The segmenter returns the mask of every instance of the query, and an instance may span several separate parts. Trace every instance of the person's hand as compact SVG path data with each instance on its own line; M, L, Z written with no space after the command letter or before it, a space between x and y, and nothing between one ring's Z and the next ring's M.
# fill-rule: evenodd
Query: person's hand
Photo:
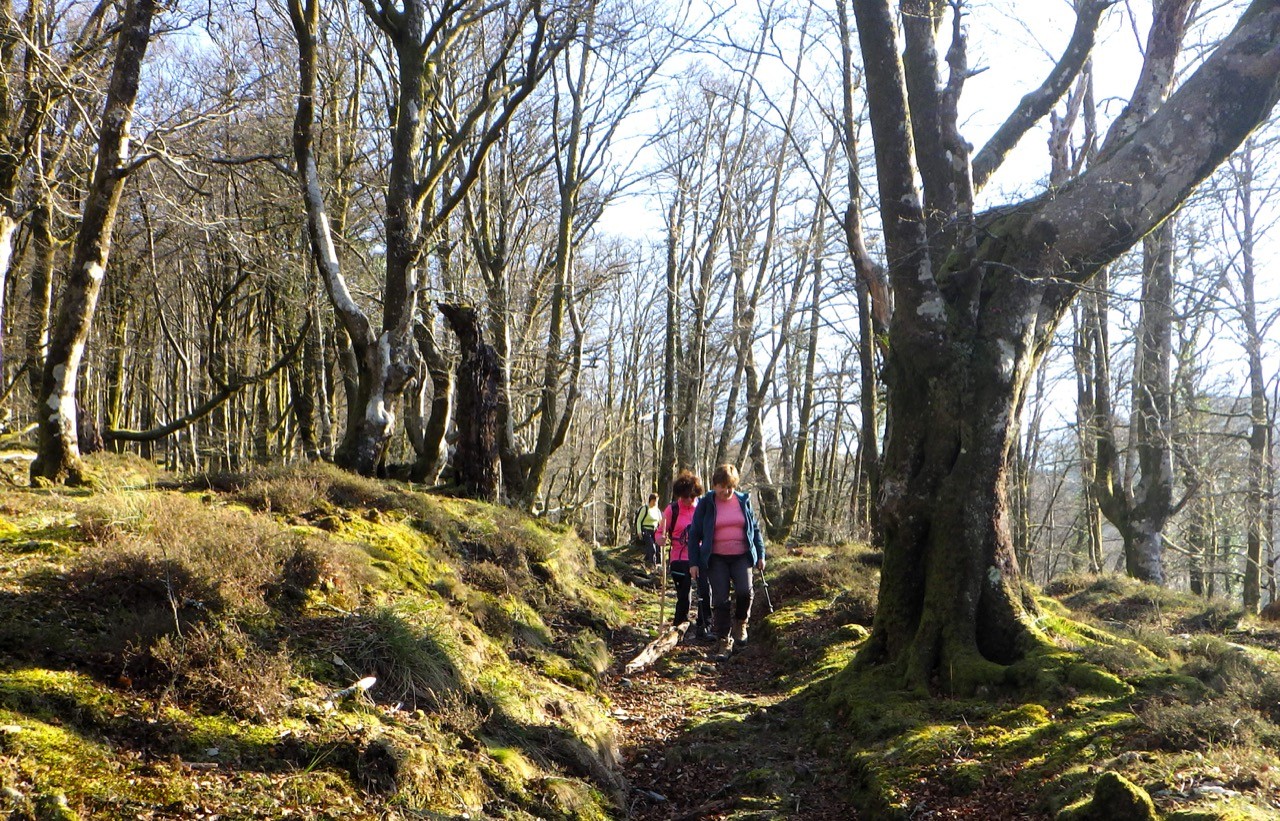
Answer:
M757 562L756 567L757 569L762 572L765 570L765 560L763 557Z
M699 573L699 567L696 565L691 565L689 569L690 578L693 580L697 580Z

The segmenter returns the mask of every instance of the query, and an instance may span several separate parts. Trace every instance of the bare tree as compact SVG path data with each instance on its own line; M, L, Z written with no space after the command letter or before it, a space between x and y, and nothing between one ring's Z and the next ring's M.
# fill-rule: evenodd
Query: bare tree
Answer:
M1280 8L1269 2L1253 2L1236 27L1177 91L1075 181L1055 193L973 214L969 149L959 138L955 102L967 71L962 27L954 16L947 83L938 83L935 38L946 12L939 2L904 2L907 60L898 55L895 19L888 0L857 0L853 5L864 61L888 264L896 301L886 365L889 401L882 516L887 538L879 605L871 637L860 657L863 663L890 665L911 686L970 691L1003 675L1000 665L1017 659L1036 642L1010 541L1004 494L1008 461L1030 375L1050 345L1070 302L1095 273L1169 216L1198 184L1267 116L1280 92ZM917 166L923 183L923 200L915 182Z
M77 435L76 382L111 250L111 235L125 179L148 156L130 157L129 130L144 56L151 38L151 24L158 7L153 0L129 0L120 22L114 63L104 103L94 175L88 191L65 286L59 298L57 318L52 327L39 394L40 420L38 454L31 466L31 478L76 483L84 480Z
M306 212L311 249L332 303L354 349L355 393L348 396L349 424L335 457L339 464L366 475L373 473L382 461L396 423L396 407L407 387L420 375L421 361L415 334L424 247L443 228L477 178L487 154L524 100L531 94L569 38L535 1L511 6L489 6L477 0L449 0L438 7L419 0L403 4L366 0L365 12L388 40L395 59L395 102L390 108L393 124L385 193L384 239L386 272L381 286L382 319L379 331L354 298L341 269L319 174L314 145L318 0L294 0L288 9L299 47L299 89L294 129L294 151ZM460 56L466 44L477 62L469 65Z

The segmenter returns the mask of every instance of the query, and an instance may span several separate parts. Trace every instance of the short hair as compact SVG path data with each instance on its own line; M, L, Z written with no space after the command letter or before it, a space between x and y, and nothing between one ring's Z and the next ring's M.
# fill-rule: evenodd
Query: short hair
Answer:
M674 482L672 488L673 499L698 497L703 494L704 490L701 480L696 474L688 470L681 470Z
M715 469L712 476L712 486L723 486L732 489L736 489L739 484L740 478L738 470L736 466L731 464L722 464Z
M658 494L656 493L650 493L648 497L648 502L652 503L656 502L658 498Z

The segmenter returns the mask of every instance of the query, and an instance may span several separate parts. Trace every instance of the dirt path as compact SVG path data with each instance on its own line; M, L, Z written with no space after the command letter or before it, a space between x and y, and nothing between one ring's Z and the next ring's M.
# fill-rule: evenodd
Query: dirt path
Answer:
M798 707L777 690L780 672L758 644L739 651L727 662L711 661L712 644L689 641L678 646L651 667L632 676L610 675L606 685L621 731L624 774L630 785L627 819L728 819L745 810L754 818L769 817L818 821L856 818L836 780L824 770L816 752L800 737ZM615 632L612 649L620 667L643 648L650 636L636 629Z

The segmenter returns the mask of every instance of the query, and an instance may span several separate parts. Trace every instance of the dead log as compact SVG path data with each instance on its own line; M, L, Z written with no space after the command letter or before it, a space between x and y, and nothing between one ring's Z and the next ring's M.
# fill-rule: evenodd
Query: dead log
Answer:
M647 667L678 644L689 628L691 622L685 621L679 625L667 626L655 640L649 644L632 660L625 666L624 671L627 675L633 674Z

